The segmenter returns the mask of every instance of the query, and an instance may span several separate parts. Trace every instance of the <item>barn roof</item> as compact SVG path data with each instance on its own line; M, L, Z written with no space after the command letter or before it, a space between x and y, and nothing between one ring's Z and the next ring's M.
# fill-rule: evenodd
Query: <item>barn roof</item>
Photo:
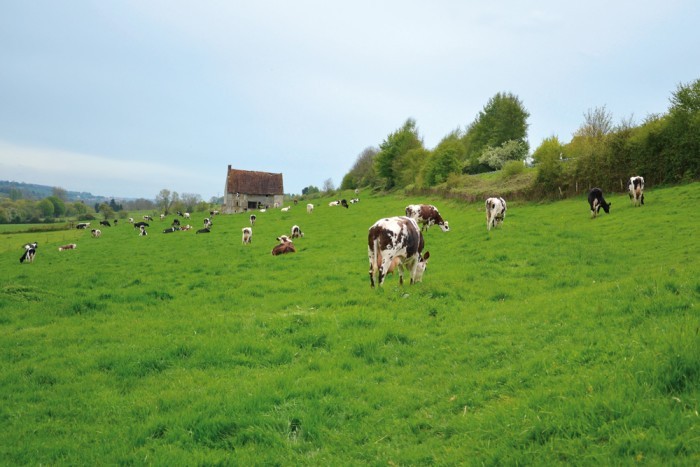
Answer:
M284 195L283 184L283 177L281 173L273 173L253 171L247 171L234 169L229 166L228 170L226 187L228 193L240 193L256 195Z

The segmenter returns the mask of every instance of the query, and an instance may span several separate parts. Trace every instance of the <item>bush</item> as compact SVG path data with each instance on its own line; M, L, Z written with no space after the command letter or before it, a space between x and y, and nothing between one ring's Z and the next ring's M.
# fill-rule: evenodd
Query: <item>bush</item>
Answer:
M503 167L500 175L504 178L511 178L524 172L525 167L522 161L515 160L511 160L506 162Z

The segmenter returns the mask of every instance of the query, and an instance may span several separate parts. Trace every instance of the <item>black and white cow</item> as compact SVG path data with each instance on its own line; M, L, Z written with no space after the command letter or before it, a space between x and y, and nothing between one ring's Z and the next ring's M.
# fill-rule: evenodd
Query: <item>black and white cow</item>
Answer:
M423 255L424 241L423 236L415 219L405 216L380 219L370 227L368 235L368 254L370 266L369 273L372 287L381 286L387 274L397 267L401 284L403 284L403 270L407 268L410 272L410 284L421 282L430 255L427 251Z
M251 214L250 217L250 222L251 226L254 226L256 221L256 216L255 214Z
M81 229L82 230L87 229L90 225L89 221L88 223L78 223L76 226L77 229Z
M97 229L92 229L91 232L92 237L97 238L99 238L101 235L101 230Z
M203 222L203 227L211 229L211 228L213 225L213 224L210 218L205 218Z
M350 201L351 204L354 204L359 203L359 198L352 198Z
M172 233L180 230L180 227L178 226L173 226L169 228L163 230L163 233Z
M153 217L149 215L144 215L143 217L144 221L153 221Z
M628 185L629 196L633 205L636 206L644 205L644 178L640 176L634 176L629 178Z
M33 262L38 246L38 242L32 242L34 243L25 244L24 247L25 250L23 254L20 258L20 263L26 262L30 263Z
M423 230L427 231L429 227L436 224L445 232L449 231L449 223L443 220L437 208L434 205L418 204L407 206L405 210L406 216L414 219L417 223L421 224Z
M609 213L611 204L606 202L603 196L603 191L599 188L593 188L588 195L588 201L590 206L592 219L593 218L597 217L601 206L605 212L605 213Z
M242 244L251 244L252 242L252 227L246 227L242 228Z
M349 206L348 203L346 199L341 199L340 202L341 206L345 207L346 209L350 207Z
M139 226L139 236L146 236L148 235L145 226L146 228L146 225L143 225Z
M102 226L111 227L111 225L109 221L107 220L103 220L102 222L101 220L99 224Z
M292 239L296 238L300 238L304 236L304 233L303 233L298 225L294 225L291 229L291 237Z
M340 200L337 200L329 202L329 207L333 207L341 205L340 204Z
M271 253L274 256L290 253L295 253L296 251L291 239L285 235L276 238L280 243L274 247Z
M492 227L497 227L502 224L506 214L507 209L506 202L502 197L490 197L485 202L487 230L491 230Z

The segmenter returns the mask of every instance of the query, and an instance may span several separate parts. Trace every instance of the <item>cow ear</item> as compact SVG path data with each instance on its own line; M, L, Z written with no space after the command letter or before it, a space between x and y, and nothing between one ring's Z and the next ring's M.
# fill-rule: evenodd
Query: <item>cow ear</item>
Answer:
M423 255L423 261L427 261L428 260L430 255L429 251L425 251L427 252Z

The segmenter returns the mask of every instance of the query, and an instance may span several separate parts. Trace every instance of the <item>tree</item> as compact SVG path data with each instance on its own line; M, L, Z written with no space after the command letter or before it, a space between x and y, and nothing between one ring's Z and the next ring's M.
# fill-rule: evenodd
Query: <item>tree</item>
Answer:
M323 186L323 192L325 193L329 193L335 190L335 188L333 182L331 178L329 178L324 181Z
M171 204L172 204L171 192L166 189L162 189L156 196L155 201L157 206L162 213L166 215L170 213Z
M59 187L54 187L53 186L52 191L53 196L62 200L65 201L67 200L67 192L68 191L63 188Z
M530 115L517 96L510 93L503 93L499 92L487 102L482 111L480 111L476 118L468 127L463 140L469 165L473 167L478 166L478 159L486 148L498 148L510 140L522 142L528 151L527 135L528 125L527 120Z
M397 169L401 167L400 162L404 155L412 149L423 148L423 143L418 134L415 120L409 118L400 129L389 135L380 146L380 150L374 159L374 164L377 175L383 179L384 183L384 188L389 189L394 188L397 184L398 176Z
M201 196L197 194L189 193L184 193L180 196L180 200L184 206L185 212L194 212L197 206L201 201Z
M575 136L592 138L596 140L600 140L613 131L613 119L612 114L608 112L605 106L588 110L584 115L584 124L576 131Z
M54 216L54 205L47 197L37 203L36 207L37 207L40 216L44 218L48 218Z
M114 211L110 206L110 205L106 203L102 203L99 207L100 208L99 212L102 213L103 219L106 220L114 218Z
M53 215L55 217L59 217L65 214L66 210L66 205L62 199L54 195L47 198L54 206L54 210Z
M533 152L533 158L537 165L537 174L535 183L546 196L551 196L559 189L565 189L565 184L563 177L563 172L562 161L564 152L564 148L556 135L543 140L539 147Z
M487 147L482 153L478 160L480 164L484 165L494 170L499 170L509 161L523 161L527 155L528 149L527 145L525 142L517 140L511 140L504 142L500 147Z
M9 193L9 197L12 201L16 201L22 199L23 195L21 190L17 188L10 188Z
M685 85L679 85L670 100L671 104L669 111L668 125L666 129L671 146L668 152L669 172L666 177L668 181L692 180L700 177L700 78L692 83Z
M302 195L306 195L319 193L320 191L320 189L318 187L311 185L308 186L302 189Z
M464 146L457 133L454 132L444 138L433 151L425 167L424 183L428 186L433 186L445 182L451 173L460 173L461 161L464 156L465 150Z
M377 178L374 166L374 160L379 151L376 147L367 147L359 154L354 165L351 169L344 177L341 183L341 189L353 189L361 187L375 185Z

